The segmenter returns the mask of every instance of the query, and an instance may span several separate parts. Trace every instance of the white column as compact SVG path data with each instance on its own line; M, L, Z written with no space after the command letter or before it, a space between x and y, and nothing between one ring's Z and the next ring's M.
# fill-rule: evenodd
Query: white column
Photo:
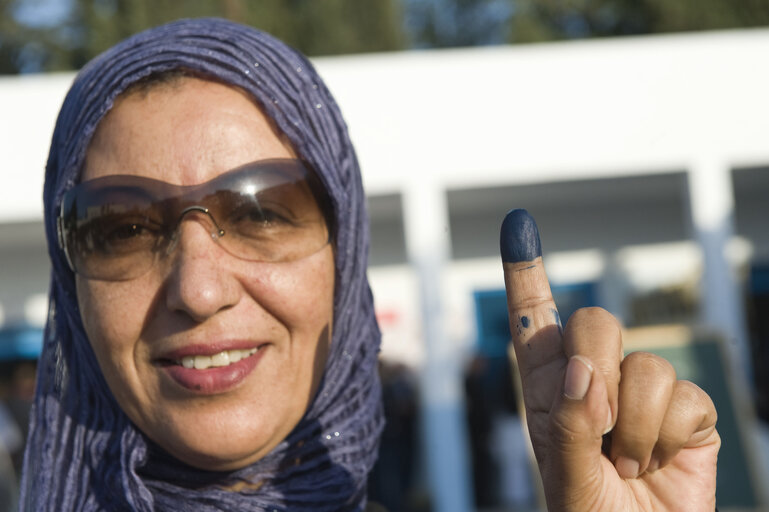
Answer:
M689 193L694 234L702 249L704 266L701 294L701 319L703 323L724 333L731 358L733 374L738 377L743 376L742 383L752 383L752 368L743 299L735 272L725 257L726 246L735 233L734 216L734 193L730 166L718 158L708 158L695 162L688 173Z
M443 269L450 256L449 221L445 192L432 181L417 178L404 191L404 218L407 254L417 273L422 313L422 332L425 345L425 361L421 377L423 436L429 482L436 512L466 512L473 509L462 381L459 361L460 355L447 334L443 303Z

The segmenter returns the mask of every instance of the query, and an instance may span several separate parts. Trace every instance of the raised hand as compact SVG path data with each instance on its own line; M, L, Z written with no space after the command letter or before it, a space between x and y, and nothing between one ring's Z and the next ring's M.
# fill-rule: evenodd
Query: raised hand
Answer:
M542 262L539 233L532 217L524 210L512 210L505 219L501 231L501 246L511 332L521 377L528 427L542 478L548 509L552 512L618 512L631 511L712 512L715 508L716 462L721 440L715 427L717 414L710 397L692 382L677 380L674 368L664 359L649 353L635 352L623 358L621 331L618 321L605 310L590 308L576 311L563 330Z

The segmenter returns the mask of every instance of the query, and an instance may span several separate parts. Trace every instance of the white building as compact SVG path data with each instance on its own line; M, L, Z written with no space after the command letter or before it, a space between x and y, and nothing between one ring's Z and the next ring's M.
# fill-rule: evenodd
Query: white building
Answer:
M423 370L425 401L455 418L461 408L460 366L477 341L474 291L503 288L498 249L499 226L506 210L525 206L538 220L551 281L566 293L575 286L629 324L694 321L720 329L727 338L735 375L750 375L748 336L742 298L748 269L769 270L769 30L736 31L446 51L427 51L315 59L316 65L342 107L358 152L369 197L372 226L371 279L384 332L384 356L405 361ZM54 120L73 74L0 78L0 320L0 324L42 326L49 273L41 220L43 171ZM652 294L673 297L671 306L657 311L643 298ZM447 468L462 462L462 454L430 464ZM454 440L461 430L447 429L441 434ZM459 477L448 469L443 481ZM455 490L456 504L467 498Z

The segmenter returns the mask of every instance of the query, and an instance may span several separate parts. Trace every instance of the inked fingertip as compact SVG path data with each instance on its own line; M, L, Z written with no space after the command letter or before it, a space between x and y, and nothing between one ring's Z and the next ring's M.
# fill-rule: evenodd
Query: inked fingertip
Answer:
M507 213L500 230L500 249L503 262L514 263L533 260L542 255L539 233L536 223L531 215L524 209L513 209Z

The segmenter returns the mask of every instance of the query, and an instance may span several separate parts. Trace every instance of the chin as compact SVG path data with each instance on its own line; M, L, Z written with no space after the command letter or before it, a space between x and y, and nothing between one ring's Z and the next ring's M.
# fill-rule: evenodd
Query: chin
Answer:
M137 417L133 423L159 447L178 460L196 468L215 471L228 471L242 468L257 461L272 451L285 437L294 425L290 425L287 431L285 425L293 422L275 421L281 414L266 415L251 408L221 407L210 408L211 404L186 402L181 410L174 406L179 404L166 403L162 414L157 408L155 417Z
M186 443L178 439L169 444L169 440L157 443L174 457L190 466L205 470L218 471L230 471L240 469L257 461L271 451L277 443L258 443L254 438L250 439L251 446L246 446L242 443L237 443L232 438L224 442L211 443L209 439L202 439L190 440Z
M212 471L232 471L240 469L249 465L257 461L264 456L260 454L236 452L228 453L224 453L198 452L200 451L192 452L188 450L185 453L172 455L183 462L195 468Z

